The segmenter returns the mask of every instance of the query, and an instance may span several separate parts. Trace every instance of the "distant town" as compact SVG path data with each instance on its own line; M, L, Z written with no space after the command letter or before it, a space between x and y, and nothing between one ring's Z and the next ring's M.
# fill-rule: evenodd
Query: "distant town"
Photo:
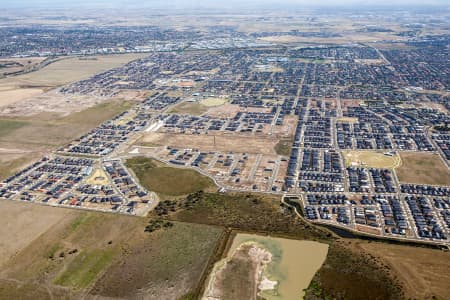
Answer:
M113 96L122 90L151 90L153 95L52 154L4 181L0 193L1 198L144 215L151 209L156 197L141 187L123 164L123 160L132 155L146 155L176 166L191 167L212 178L224 190L278 193L300 202L308 219L380 236L447 242L450 226L450 186L415 184L400 181L393 169L400 152L435 153L448 168L450 157L450 134L439 126L450 123L448 96L426 90L449 91L449 77L437 75L448 70L448 37L408 42L412 45L420 43L419 50L381 50L361 44L286 48L240 40L242 50L235 49L237 37L185 45L192 50L176 53L167 47L146 49L151 53L146 57L61 88L60 94L73 94ZM143 29L125 38L121 30L116 38L128 41L122 49L105 47L88 50L70 46L60 51L61 47L50 38L34 46L45 51L37 53L20 46L20 39L1 48L9 55L64 55L108 52L139 51L133 44L142 33L160 34L170 40L177 39L177 33ZM167 145L148 146L131 143L143 137L144 142L154 132L160 135L159 142ZM22 36L29 45L29 37L47 35L57 38L58 32L30 29L30 33ZM281 140L287 149L283 154L267 148ZM227 145L216 147L216 142L233 144L249 151L227 150ZM100 31L94 45L101 44L112 33ZM190 107L200 105L209 108L203 113L189 114ZM427 101L443 108L420 107L420 101ZM385 165L370 166L373 159L386 160ZM357 157L372 154L367 163ZM183 34L183 38L196 38L195 34ZM104 179L108 184L97 184L96 179ZM225 52L209 49L234 48ZM184 40L173 44L179 49ZM14 39L11 32L4 41ZM80 33L73 32L75 40Z

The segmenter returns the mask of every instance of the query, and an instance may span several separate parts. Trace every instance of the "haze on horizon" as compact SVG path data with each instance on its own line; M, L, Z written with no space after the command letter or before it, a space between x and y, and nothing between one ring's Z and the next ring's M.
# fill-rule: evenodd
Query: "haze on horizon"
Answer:
M363 1L353 0L317 0L313 1L307 0L229 0L224 2L220 2L213 0L172 0L169 2L162 0L152 0L143 2L138 0L124 1L126 0L81 0L77 1L61 0L3 0L0 7L7 8L46 8L50 7L57 8L79 7L88 8L97 8L101 7L108 8L135 8L180 9L190 8L197 9L218 8L222 9L245 8L297 8L306 7L310 8L319 7L344 7L348 8L369 7L402 7L406 8L415 7L448 7L448 0L442 0L367 0Z

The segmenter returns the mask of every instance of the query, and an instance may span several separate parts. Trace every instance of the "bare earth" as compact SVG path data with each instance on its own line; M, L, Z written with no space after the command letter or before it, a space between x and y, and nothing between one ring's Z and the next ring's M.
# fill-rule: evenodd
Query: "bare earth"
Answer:
M189 148L198 148L204 151L228 151L248 153L258 153L272 155L276 155L274 148L278 141L277 139L259 138L250 136L236 135L231 136L227 135L215 135L215 146L214 143L214 137L211 135L191 135L164 133L150 133L145 135L142 142L158 145L164 145L176 147L180 147L184 149Z

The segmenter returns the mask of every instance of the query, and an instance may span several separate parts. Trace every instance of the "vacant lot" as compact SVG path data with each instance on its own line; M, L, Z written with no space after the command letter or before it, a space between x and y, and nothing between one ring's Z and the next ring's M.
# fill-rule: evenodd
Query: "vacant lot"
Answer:
M211 179L191 169L184 169L171 167L148 158L143 157L131 158L126 162L127 166L133 170L142 185L148 189L157 193L169 196L179 196L203 190L215 189L215 185Z
M372 168L386 168L391 169L397 167L401 162L399 155L390 156L384 155L384 153L380 151L343 151L344 156L345 160L346 166L358 166Z
M278 141L276 138L262 138L250 136L238 135L214 135L201 135L174 134L168 133L150 133L143 137L143 143L150 143L156 145L164 145L168 146L179 147L183 149L188 148L197 148L203 151L230 151L244 153L258 153L272 155L276 154L274 148Z
M0 148L8 148L23 149L35 151L48 150L52 150L59 146L63 145L82 135L103 122L128 109L131 104L127 102L109 101L95 106L79 112L73 113L65 117L61 117L57 115L45 113L29 117L10 119L2 119L3 124L9 124L0 130Z
M348 123L356 123L358 122L358 118L348 117L341 117L336 119L337 122Z
M450 171L438 155L439 154L427 153L405 152L400 154L402 161L402 165L398 168L396 170L398 177L401 182L421 184L444 185L449 185L450 181Z
M392 272L396 274L400 281L403 285L407 299L413 298L418 299L433 299L433 296L439 299L450 299L450 291L447 286L450 281L450 274L448 271L450 268L450 252L445 252L441 250L389 244L379 243L358 242L353 244L358 247L375 256L388 265Z
M43 89L39 88L16 88L12 86L13 87L7 88L9 87L2 87L0 90L0 107L9 105L41 94L43 93Z

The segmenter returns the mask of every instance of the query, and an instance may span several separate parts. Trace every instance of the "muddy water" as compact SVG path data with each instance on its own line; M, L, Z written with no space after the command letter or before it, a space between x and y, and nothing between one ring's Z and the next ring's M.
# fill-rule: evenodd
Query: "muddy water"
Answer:
M272 281L278 281L274 290L269 290L261 291L260 295L267 299L272 299L276 300L283 299L288 300L293 299L297 300L303 298L304 294L303 289L307 288L314 275L323 263L326 257L328 249L328 245L316 242L308 241L302 241L271 237L247 234L237 234L229 251L229 255L232 255L241 244L249 242L254 242L263 247L272 253L272 262L268 264L263 275Z

